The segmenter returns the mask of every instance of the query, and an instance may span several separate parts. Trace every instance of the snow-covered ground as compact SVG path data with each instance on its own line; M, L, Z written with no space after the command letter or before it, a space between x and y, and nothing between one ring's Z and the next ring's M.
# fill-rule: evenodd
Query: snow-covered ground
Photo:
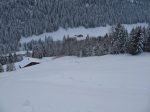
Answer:
M90 28L87 29L83 27L75 28L68 28L67 30L62 28L59 28L59 30L51 33L44 33L38 36L34 35L30 37L26 38L22 37L23 38L19 41L22 43L29 42L32 40L37 40L41 39L43 40L46 38L44 37L49 37L49 36L53 38L55 40L62 40L64 36L70 35L68 36L72 37L76 37L76 35L81 35L79 34L83 35L83 37L79 39L83 39L88 35L92 37L92 36L96 37L99 36L103 36L107 34L105 33L109 33L111 30L111 26L107 25L106 27L102 27ZM134 28L138 26L146 27L149 25L146 23L138 23L136 24L123 24L128 31L129 33L132 29L133 28Z
M24 55L28 52L26 51L20 50L22 51L18 51L14 53L17 55ZM9 56L9 52L8 54L4 54L3 56ZM27 51L30 53L32 53L32 51ZM13 54L13 53L12 52L12 54Z
M76 58L78 57L63 57L55 59L51 58L45 58L41 60L41 64L27 68L21 69L13 72L0 74L0 112L150 112L150 53L145 53L137 56L123 55L109 55L98 57Z

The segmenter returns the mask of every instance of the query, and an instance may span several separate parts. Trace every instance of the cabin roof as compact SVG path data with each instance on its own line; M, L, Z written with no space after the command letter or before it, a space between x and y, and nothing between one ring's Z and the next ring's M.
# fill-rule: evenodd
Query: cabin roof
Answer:
M22 68L28 65L29 64L34 62L35 63L40 63L40 60L38 59L32 58L26 57L28 58L24 58L21 62L16 63L16 67L17 66Z

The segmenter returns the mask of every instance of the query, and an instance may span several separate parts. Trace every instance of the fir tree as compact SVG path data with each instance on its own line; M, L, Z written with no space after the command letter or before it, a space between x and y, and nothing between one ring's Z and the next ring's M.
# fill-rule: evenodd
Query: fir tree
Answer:
M14 62L14 58L12 54L10 52L8 58L8 63L13 63Z
M15 54L14 52L13 58L13 62L17 62L18 61L17 56L16 52Z
M32 57L35 58L42 58L43 56L43 51L40 45L40 44L36 45L35 45L33 49Z
M146 30L146 38L144 44L144 51L149 52L150 52L150 25Z
M126 51L126 44L128 36L127 30L124 28L125 27L120 24L119 24L113 28L112 31L111 36L112 34L112 53L114 54L125 53Z
M1 63L0 64L0 73L5 71L4 70L4 69Z
M133 55L136 55L143 52L143 34L141 28L142 27L137 27L137 28L132 30L130 35L131 37L130 38L128 52Z
M8 72L15 71L16 69L14 63L9 63L8 65L7 63L6 70Z
M29 57L33 56L32 55L27 49L26 54L26 56Z

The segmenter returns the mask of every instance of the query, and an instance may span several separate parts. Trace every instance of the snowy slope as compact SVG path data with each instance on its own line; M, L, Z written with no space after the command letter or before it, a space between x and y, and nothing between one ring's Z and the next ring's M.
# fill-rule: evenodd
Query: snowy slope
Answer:
M26 38L22 37L23 38L19 41L22 43L29 42L32 40L37 40L41 39L44 40L46 36L47 37L51 36L54 40L62 40L64 36L70 35L68 36L73 37L75 37L75 35L79 35L82 34L83 36L83 40L87 35L96 37L99 36L103 36L107 34L105 33L109 33L111 29L111 26L107 25L106 27L102 27L90 28L87 29L83 27L75 28L68 28L67 30L62 28L59 28L59 30L55 32L49 33L45 33L38 36L34 35L30 37ZM125 27L128 31L129 33L132 29L133 28L134 28L138 26L146 27L149 25L146 23L136 23L138 24L133 24L127 25L129 24L124 24Z
M110 55L98 57L79 58L75 57L64 57L55 59L51 58L45 58L41 60L42 62L41 64L28 68L21 69L14 72L0 74L0 112L149 112L150 110L150 54L146 53L138 56L122 55Z

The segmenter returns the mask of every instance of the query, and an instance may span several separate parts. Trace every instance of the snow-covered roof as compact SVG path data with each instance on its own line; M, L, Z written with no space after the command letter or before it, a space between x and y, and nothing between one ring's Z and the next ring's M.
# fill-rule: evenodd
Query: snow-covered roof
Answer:
M26 57L28 58L24 58L21 62L17 62L15 65L18 67L22 67L20 68L24 67L29 64L33 62L38 63L40 63L40 60L38 59L32 58Z

